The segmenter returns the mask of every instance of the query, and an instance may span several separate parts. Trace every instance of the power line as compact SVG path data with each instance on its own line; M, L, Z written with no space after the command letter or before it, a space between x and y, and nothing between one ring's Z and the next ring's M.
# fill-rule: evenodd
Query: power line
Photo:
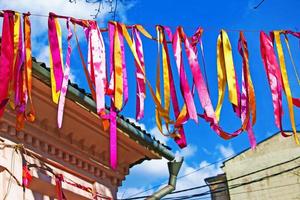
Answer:
M210 185L216 185L222 183L224 183L236 180L241 178L261 172L272 168L286 164L297 160L300 158L300 156L295 158L294 158L290 160L284 162L278 163L274 165L258 170L254 171L250 173L246 174L230 179L225 182L220 182L213 184ZM172 194L179 193L183 192L197 189L202 188L208 185L204 185L200 186L187 189L177 191L173 192L172 193Z
M267 190L274 189L276 189L284 187L292 186L295 185L300 184L300 183L292 183L290 184L279 185L277 186L269 187L253 190L245 192L242 192L230 193L230 196L243 194L248 193ZM200 197L196 198L195 196L195 199L194 198L189 200L199 200L206 199L212 199L209 197ZM225 194L221 194L223 195L218 195L221 196L225 196ZM171 200L176 200L177 199L173 199ZM211 194L206 194L209 195ZM172 199L168 199L170 200ZM213 195L213 192L212 193Z
M181 176L178 177L177 180L181 179L197 172L208 167L219 163L228 159L237 155L238 154L233 154L229 156L218 160L212 163L206 165L202 167L200 167L193 171L185 174ZM129 196L130 197L124 198L126 199L142 194L150 190L155 189L167 183L167 180L165 180L165 181L159 184L145 190L134 194Z
M210 190L205 192L193 194L194 195L185 195L176 197L164 198L164 200L176 200L188 198L189 199L195 197L205 196L210 194L214 194L226 191L232 189L233 189L247 185L258 182L260 182L266 179L281 175L282 174L292 171L296 169L300 168L300 166L295 166L297 167L290 168L286 170L280 171L280 172L269 175L256 179L253 180L248 182L241 183L233 185L227 188L222 189L224 190L219 190L212 192ZM245 193L247 193L246 191Z
M259 4L254 7L253 9L256 9L260 7L265 0L262 0Z
M290 160L275 164L276 165L269 166L265 168L251 172L247 174L242 175L228 180L224 182L220 182L212 184L210 185L217 185L217 184L230 182L241 178L261 172L272 168L286 164L297 160L300 158L300 156L292 159L290 159ZM189 188L182 190L177 191L170 193L173 194L180 193L189 191L203 188L207 187L206 183L205 185L201 185L196 187ZM147 196L140 196L142 197L137 197L121 199L124 200L132 200L144 198L149 197ZM280 174L283 173L288 172L286 171L281 171ZM274 175L269 175L268 178L273 176ZM300 166L298 166L295 168L299 168ZM261 178L257 179L260 180ZM290 170L289 170L287 171L292 171ZM251 184L253 182L252 180ZM276 173L275 175L277 175ZM264 176L263 178L265 178ZM166 199L168 199L167 197Z
M262 31L262 29L234 29L228 28L208 27L204 27L202 28L206 31L219 31L222 29L228 32L254 32L258 33ZM27 12L27 13L23 13L19 12L21 14L27 14L29 13L32 16L39 17L43 17L47 18L50 16L48 15L36 13ZM199 26L184 26L185 29L192 29L196 30ZM155 27L157 24L144 23L143 25L147 26L151 26ZM179 26L177 25L165 25L168 27L172 28L176 28ZM101 31L106 31L106 28L101 28ZM70 18L75 18L70 16L65 16L63 17ZM129 25L126 27L130 28L133 26ZM288 30L293 29L291 28L285 28ZM64 15L57 15L59 17ZM264 30L267 31L267 32L272 30ZM82 19L85 20L87 19ZM1 14L1 10L0 12Z

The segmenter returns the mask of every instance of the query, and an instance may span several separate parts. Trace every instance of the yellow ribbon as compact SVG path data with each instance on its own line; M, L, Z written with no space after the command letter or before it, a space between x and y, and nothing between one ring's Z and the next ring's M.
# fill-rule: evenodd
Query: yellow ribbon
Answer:
M156 89L155 96L161 106L161 99L160 82L160 61L159 57L157 57L157 61L156 78ZM156 124L158 128L161 133L163 132L162 128L162 124L160 112L159 108L156 105L155 114ZM160 39L161 35L159 31L157 29L158 47L158 54L160 51L160 46L159 48Z
M284 89L287 99L290 117L290 119L295 140L297 144L300 144L299 141L297 134L294 116L293 104L291 90L289 85L288 76L286 68L284 55L280 37L280 33L281 35L282 31L274 31L275 41L277 49L277 51L279 59L280 66L282 77L283 85Z
M115 70L114 77L115 84L114 103L116 109L121 110L123 105L123 80L122 61L122 57L120 40L118 31L119 27L117 23L116 22L112 22L115 26L114 41L114 45L113 49L114 53L114 66Z
M226 82L227 82L229 93L229 99L232 104L236 106L238 106L238 98L236 86L236 80L234 67L232 53L231 45L227 34L224 30L221 30L221 32L218 37L217 44L217 61L218 83L219 88L218 93L218 103L216 109L216 116L217 120L219 120L225 92L225 88Z
M284 37L285 35L285 42L288 50L289 56L291 60L293 67L294 72L296 76L299 86L300 84L300 79L298 73L296 69L296 66L291 52L288 39L287 35L285 33Z
M122 32L124 37L128 44L131 50L135 60L137 62L138 66L144 75L145 75L145 71L140 62L137 54L135 50L135 47L131 38L125 25L124 24L120 24L122 28ZM169 115L168 114L162 106L160 102L161 101L157 99L156 96L155 92L150 83L146 78L146 82L150 90L150 93L153 99L155 104L158 108L161 116L168 120L169 119ZM138 30L142 29L140 25L137 25ZM150 35L147 31L145 37L150 36ZM143 30L145 31L144 28ZM143 31L142 33L144 34Z
M169 112L162 106L160 90L160 79L156 78L156 88L155 92L151 85L149 81L146 78L145 80L149 88L150 92L151 95L156 106L156 120L158 128L159 129L161 133L163 133L161 119L162 118L165 120L166 124L177 124L177 123L170 119ZM145 75L145 71L140 62L137 54L135 50L135 47L126 27L124 24L120 24L122 28L123 35L129 46L133 54L135 60L144 75ZM136 28L145 36L150 39L155 39L140 25L136 25ZM179 118L177 119L183 119L186 115L186 110L184 106ZM158 77L160 76L160 70L158 67L156 73L156 77ZM166 90L168 94L169 91ZM167 71L165 70L165 72L169 72ZM160 37L159 35L158 40Z
M157 32L158 38L157 36L158 44L158 54L160 54L160 44L163 44L162 52L163 68L163 79L164 99L164 104L165 104L164 108L165 112L169 115L170 107L170 85L169 68L169 64L167 58L167 54L165 46L164 47L165 38L163 35L162 28L159 26L157 26ZM160 81L160 60L158 57L157 64L156 83L156 96L160 103L161 105L161 100ZM157 107L156 110L156 123L161 133L164 134L162 128L162 124L160 112L159 111ZM168 124L170 120L166 120L166 125L168 131Z

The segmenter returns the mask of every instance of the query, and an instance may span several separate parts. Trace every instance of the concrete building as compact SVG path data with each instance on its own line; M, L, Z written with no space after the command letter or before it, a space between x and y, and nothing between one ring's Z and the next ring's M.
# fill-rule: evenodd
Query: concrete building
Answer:
M212 178L205 179L211 191L213 200L228 200L226 199L237 200L245 199L254 200L262 200L266 199L279 200L293 200L300 199L300 147L294 141L293 137L287 138L282 137L280 133L278 133L258 144L256 149L254 150L249 149L230 159L224 162L222 169L225 173Z
M145 131L121 116L117 117L118 137L118 166L116 170L112 170L109 165L109 132L104 130L100 119L95 112L95 103L86 92L73 84L69 84L64 114L63 128L58 130L56 121L57 107L51 100L50 73L43 63L34 62L33 71L33 99L37 117L34 123L26 122L24 130L16 132L15 127L16 116L14 111L7 107L3 116L0 121L0 199L13 200L44 200L57 198L57 181L61 181L63 192L67 200L104 199L115 199L118 188L129 173L131 167L144 161L144 160L165 158L173 161L174 156L169 147L162 144ZM22 165L24 161L21 155L21 151L31 165L29 169L33 177L24 193L22 187L17 183L22 184ZM27 151L20 147L16 153L15 149L3 144L10 145L23 144ZM58 178L63 176L64 182ZM95 194L103 195L97 198ZM9 173L10 171L15 178L15 180Z

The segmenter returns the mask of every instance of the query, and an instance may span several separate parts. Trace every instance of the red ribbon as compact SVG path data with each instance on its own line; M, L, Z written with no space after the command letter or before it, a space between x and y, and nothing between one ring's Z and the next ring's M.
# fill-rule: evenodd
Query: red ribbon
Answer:
M22 184L24 187L28 187L32 179L32 177L28 168L27 165L24 165L22 171Z
M57 198L59 200L66 200L66 198L63 192L62 186L62 182L64 181L63 175L61 174L56 174L55 177L56 186Z

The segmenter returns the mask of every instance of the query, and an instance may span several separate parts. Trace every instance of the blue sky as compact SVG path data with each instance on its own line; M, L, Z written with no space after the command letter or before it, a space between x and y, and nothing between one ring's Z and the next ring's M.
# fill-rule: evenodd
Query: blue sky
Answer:
M187 1L165 0L139 1L129 1L125 4L120 1L117 13L117 20L129 24L142 24L150 33L155 34L155 24L170 26L174 32L177 25L182 25L189 36L200 26L204 28L203 43L204 43L205 59L211 96L214 107L217 101L216 46L217 37L221 28L227 30L232 45L235 67L237 71L239 82L241 82L241 59L237 50L238 32L230 30L256 30L244 33L248 42L250 57L250 68L257 101L257 122L253 129L258 142L278 131L274 122L271 95L264 68L261 61L259 43L259 30L269 31L276 29L286 29L299 30L300 16L297 9L300 5L300 1L294 0L267 0L256 10L252 8L261 0L229 0L225 1L217 0L207 1L193 0ZM212 131L207 123L202 120L197 124L191 121L185 125L188 147L184 150L180 150L172 140L161 137L155 125L154 114L154 107L148 90L144 119L138 123L173 148L174 153L185 156L185 162L180 175L188 173L198 168L241 151L249 147L248 137L245 133L229 141L225 141L219 137ZM165 181L168 177L166 161L148 161L131 169L130 174L123 183L119 193L119 197L127 197ZM36 2L32 0L14 1L0 0L1 9L9 8L24 12L29 11L33 13L46 14L50 11L54 11L59 14L85 18L90 18L96 5L85 5L82 1L74 5L70 5L67 0L65 2L57 0ZM33 30L34 55L41 61L48 63L47 36L45 38L47 18L39 18L32 16ZM135 88L133 56L127 47L126 52L126 60L129 77L130 92L129 101L122 114L133 119L135 115ZM203 184L203 179L221 172L219 168L220 163L205 168L196 173L178 181L178 188L182 189ZM157 51L155 42L144 38L143 41L144 47L147 78L154 84ZM232 131L240 127L240 122L233 113L226 94L221 115L221 125L228 131ZM72 79L83 87L87 87L78 58L77 50L73 51L71 65ZM295 97L300 97L300 92L289 58L286 59L292 91ZM299 41L290 37L291 47L300 74ZM283 123L285 129L291 130L285 95L283 99L284 111ZM106 21L112 18L105 6L98 20L102 26L106 26ZM300 123L300 114L299 109L295 108L296 116L296 124ZM173 73L176 74L176 67L171 53ZM198 97L196 98L197 105L201 113ZM35 2L36 6L32 7L30 3Z

